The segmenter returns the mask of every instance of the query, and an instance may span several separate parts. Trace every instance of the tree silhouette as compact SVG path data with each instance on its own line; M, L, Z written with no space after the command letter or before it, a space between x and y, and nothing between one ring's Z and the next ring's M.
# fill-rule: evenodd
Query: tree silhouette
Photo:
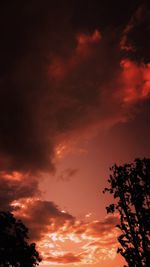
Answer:
M35 248L35 244L34 243L30 244L27 242L28 238L28 230L25 226L20 220L16 220L12 213L8 212L5 212L1 211L0 214L0 267L34 267L38 265L41 260L38 253Z
M108 180L110 187L104 189L104 192L108 191L116 199L114 204L110 204L109 207L106 207L108 213L114 213L116 210L119 214L120 218L120 223L116 226L121 230L122 234L117 238L121 245L117 252L121 254L125 259L129 267L135 267L150 266L150 159L143 158L145 159L137 159L131 164L127 164L120 166L114 165L111 169L111 174Z

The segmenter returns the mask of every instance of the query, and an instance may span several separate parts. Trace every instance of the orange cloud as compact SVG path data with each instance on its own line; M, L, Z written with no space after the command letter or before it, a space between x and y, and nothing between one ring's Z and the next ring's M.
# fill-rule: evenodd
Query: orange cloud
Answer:
M149 33L150 17L150 11L148 3L145 3L148 1L142 1L140 5L137 6L137 7L132 14L128 22L125 27L123 32L121 36L120 47L123 54L125 58L127 57L139 63L139 62L143 62L147 63L150 62L150 55L149 51L150 43Z
M52 233L57 231L60 226L65 224L66 222L70 222L74 221L74 220L73 216L66 212L62 212L53 202L49 201L43 201L36 197L34 198L35 197L31 198L24 198L12 202L11 205L13 209L13 213L19 218L22 219L29 228L31 232L31 238L35 240L39 240L48 231L52 232ZM42 215L39 221L39 216L41 213Z
M108 221L109 219L107 218L102 222L95 221L97 222L86 223L78 221L74 221L74 223L69 224L66 222L62 227L60 226L58 230L54 232L48 232L43 239L39 242L39 246L43 254L44 263L51 264L54 262L61 263L66 263L79 262L79 264L90 264L99 263L105 260L114 259L116 255L117 244L116 240L118 232L115 228L115 223L117 222L117 218L111 218L112 222L107 225ZM106 224L107 228L103 227L103 224ZM72 248L72 252L70 252L71 246ZM51 243L55 246L50 246ZM69 252L65 252L68 250Z
M108 215L103 221L96 221L86 222L77 220L71 215L68 212L62 211L52 202L39 200L41 199L31 198L33 199L26 199L12 203L14 210L14 214L24 222L29 227L32 239L36 241L43 258L43 264L62 263L60 264L73 263L93 264L105 260L115 258L116 254L118 229L114 228L118 221L118 217Z
M7 180L9 181L7 182L12 181L19 181L17 182L21 181L26 177L28 177L28 174L24 174L20 172L15 171L11 172L9 172L1 171L0 174L0 176Z
M74 263L81 262L82 257L79 255L75 255L72 253L64 253L63 255L51 256L46 258L45 260L49 262L53 262L65 264L68 263Z

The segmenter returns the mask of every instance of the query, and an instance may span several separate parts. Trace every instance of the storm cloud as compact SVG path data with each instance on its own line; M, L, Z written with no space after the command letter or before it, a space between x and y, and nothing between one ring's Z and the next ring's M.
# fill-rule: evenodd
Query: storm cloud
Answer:
M135 13L141 2L135 1L130 6L128 1L122 1L126 11L122 17L122 3L111 9L110 15L106 3L101 4L97 1L88 1L85 7L77 1L58 1L54 4L46 0L42 6L40 1L23 2L13 1L13 3L1 3L0 20L1 41L0 48L1 59L0 74L0 170L5 171L19 171L36 173L45 171L51 172L55 170L54 158L56 145L73 135L76 139L80 132L90 131L95 124L98 129L102 123L108 125L114 124L125 119L126 113L122 107L122 100L116 97L122 89L117 79L122 71L120 64L121 55L119 46L123 31L130 21L134 21L132 29L138 24L131 17ZM138 18L143 20L143 12ZM145 18L144 23L149 23ZM110 27L110 17L112 22ZM81 16L85 17L84 21ZM131 39L132 35L127 38Z

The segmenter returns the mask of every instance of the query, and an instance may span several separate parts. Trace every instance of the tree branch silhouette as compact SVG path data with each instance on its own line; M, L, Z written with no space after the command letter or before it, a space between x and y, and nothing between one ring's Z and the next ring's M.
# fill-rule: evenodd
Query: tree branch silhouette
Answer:
M150 159L145 158L143 159L136 159L133 163L129 164L125 164L122 166L113 165L111 169L110 167L111 174L108 180L110 186L109 188L105 188L103 192L108 192L114 196L115 203L110 205L106 207L107 213L113 213L116 211L120 214L120 223L116 226L123 232L118 238L118 240L121 245L117 252L121 254L125 259L129 267L137 267L150 266Z

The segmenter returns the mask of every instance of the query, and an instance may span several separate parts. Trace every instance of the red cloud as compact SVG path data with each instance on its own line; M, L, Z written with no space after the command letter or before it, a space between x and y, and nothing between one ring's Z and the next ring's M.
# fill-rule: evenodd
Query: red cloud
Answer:
M123 101L126 103L133 103L144 99L148 97L149 97L150 91L150 64L138 64L128 59L124 59L121 63L122 71L121 78L120 76L121 81L121 85L123 89Z
M95 44L99 42L101 38L101 35L99 31L96 30L92 33L94 34L88 35L81 33L77 35L77 42L76 53L80 55L81 56L87 56L92 44Z

